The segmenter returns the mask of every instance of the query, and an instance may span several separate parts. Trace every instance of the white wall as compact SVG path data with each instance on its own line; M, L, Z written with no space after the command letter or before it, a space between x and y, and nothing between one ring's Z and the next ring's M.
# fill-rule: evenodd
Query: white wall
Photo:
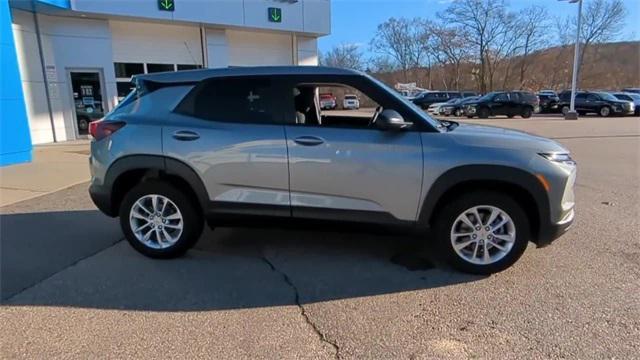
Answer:
M275 30L323 35L330 34L330 0L303 0L293 3L276 0L176 0L174 12L159 11L157 0L71 0L71 5L73 10L91 13L137 17L142 18L162 20L176 20L223 27L232 26ZM277 7L282 9L282 23L268 22L267 7Z
M57 138L58 142L75 138L75 119L73 115L71 86L68 80L68 68L97 69L103 73L103 86L106 93L102 95L106 100L107 110L114 106L116 97L116 90L113 64L111 58L112 53L110 32L107 20L101 20L51 16L38 14L45 65L55 67L55 71L48 78L51 104ZM33 14L13 9L13 27L28 113L33 144L49 142L53 141L41 67L38 52Z
M298 65L313 66L318 65L317 39L312 37L297 36L297 43Z
M169 24L109 20L112 38L113 62L137 62L179 64L202 64L202 53L199 27Z

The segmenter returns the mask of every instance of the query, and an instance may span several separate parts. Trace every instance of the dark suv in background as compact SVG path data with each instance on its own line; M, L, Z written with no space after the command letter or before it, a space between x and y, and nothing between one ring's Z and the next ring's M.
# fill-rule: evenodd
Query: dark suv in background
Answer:
M423 93L412 99L412 102L423 109L427 109L431 105L435 103L443 103L448 101L454 98L462 98L475 96L478 95L474 92L468 91L429 91Z
M489 116L504 115L510 118L518 115L524 118L529 118L534 112L538 110L539 104L538 97L532 93L523 91L512 91L510 92L492 92L483 96L476 101L466 104L464 111L467 118L472 118L476 116L480 118L488 118Z
M635 107L632 102L620 100L611 94L606 92L598 92L580 91L576 93L575 102L575 110L581 115L585 115L589 113L595 113L601 116L605 117L613 115L629 115L634 113ZM559 107L564 115L570 110L571 91L563 91L560 95Z

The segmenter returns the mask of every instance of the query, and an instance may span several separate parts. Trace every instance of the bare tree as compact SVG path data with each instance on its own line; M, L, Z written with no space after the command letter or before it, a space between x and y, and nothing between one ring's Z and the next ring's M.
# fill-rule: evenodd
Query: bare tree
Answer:
M477 73L480 92L486 92L487 88L486 78L487 66L487 55L499 36L504 32L504 15L506 6L504 0L455 0L447 9L444 13L438 15L443 18L450 24L458 27L464 32L465 36L469 43L473 47L476 54L475 58L479 65L479 69Z
M365 62L361 51L357 44L342 44L332 48L329 52L321 55L319 63L324 66L362 70L363 71Z
M622 0L593 0L586 3L585 9L583 9L582 20L580 35L581 45L578 72L578 76L580 76L580 70L582 66L587 49L593 44L606 42L618 37L624 26L624 19L626 11ZM575 30L577 26L577 19L573 19L571 23L573 29L572 33L575 34Z
M529 55L533 52L539 50L550 43L544 31L549 27L548 14L545 8L537 5L534 5L522 10L518 15L519 30L517 35L518 41L518 55L520 56L519 67L519 82L521 90L525 84L525 74L527 73L531 60Z
M427 54L427 50L425 45L426 41L425 36L429 36L425 33L425 20L417 18L413 19L399 18L391 18L378 26L376 32L370 43L370 47L372 51L394 60L402 71L406 82L407 78L407 73L409 69L422 65Z
M377 56L369 59L368 71L375 73L386 73L391 72L397 70L396 63L392 59L387 56Z
M467 40L464 35L465 33L459 29L454 27L448 27L443 23L431 26L432 41L429 47L435 59L445 67L450 67L453 73L452 80L448 83L457 90L460 90L461 67L463 62L469 60L471 56L471 52L467 44ZM442 73L446 73L445 68Z

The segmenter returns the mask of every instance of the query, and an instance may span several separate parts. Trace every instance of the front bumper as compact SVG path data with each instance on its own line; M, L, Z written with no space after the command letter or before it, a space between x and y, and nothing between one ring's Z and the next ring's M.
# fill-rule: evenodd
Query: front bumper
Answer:
M539 247L543 247L548 245L563 235L572 227L574 220L575 214L575 210L571 209L568 216L559 223L543 225L537 239L536 244Z

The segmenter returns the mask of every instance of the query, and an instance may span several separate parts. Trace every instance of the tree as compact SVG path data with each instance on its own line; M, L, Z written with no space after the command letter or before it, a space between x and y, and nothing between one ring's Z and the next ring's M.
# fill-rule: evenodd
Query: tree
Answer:
M469 60L471 54L467 45L467 40L464 35L464 32L457 28L449 27L445 23L441 23L432 26L430 31L432 36L433 41L429 47L436 60L445 67L451 67L453 71L452 81L448 83L456 89L460 91L461 66L463 62ZM443 69L444 74L447 70Z
M376 33L370 42L370 47L372 51L392 59L403 72L404 80L407 81L407 73L410 68L421 66L427 56L426 39L428 35L425 31L427 27L425 20L417 18L413 19L399 18L400 19L392 18L378 25Z
M393 60L387 56L377 56L369 59L368 71L375 73L386 73L391 72L397 70L397 67Z
M494 45L497 39L504 31L504 17L506 6L504 0L455 0L447 9L444 13L438 15L448 23L457 27L463 32L465 37L473 48L475 53L475 58L479 65L477 76L480 92L485 93L487 89L486 77L487 69L487 56Z
M358 45L356 44L342 44L332 48L328 53L321 55L319 63L324 66L362 70L365 68L364 64L363 55Z
M584 61L585 54L590 45L609 41L617 37L620 33L624 26L624 19L626 11L622 0L594 0L587 2L582 14L582 21L580 35L581 45L578 70L578 76L580 76L580 70ZM577 19L572 20L573 34L575 34L577 26Z
M525 76L530 64L530 59L529 55L534 51L541 49L548 44L548 38L544 32L548 27L548 15L546 9L538 5L534 5L522 10L518 15L519 31L517 36L519 44L518 44L520 60L519 63L519 81L521 90L525 84Z

